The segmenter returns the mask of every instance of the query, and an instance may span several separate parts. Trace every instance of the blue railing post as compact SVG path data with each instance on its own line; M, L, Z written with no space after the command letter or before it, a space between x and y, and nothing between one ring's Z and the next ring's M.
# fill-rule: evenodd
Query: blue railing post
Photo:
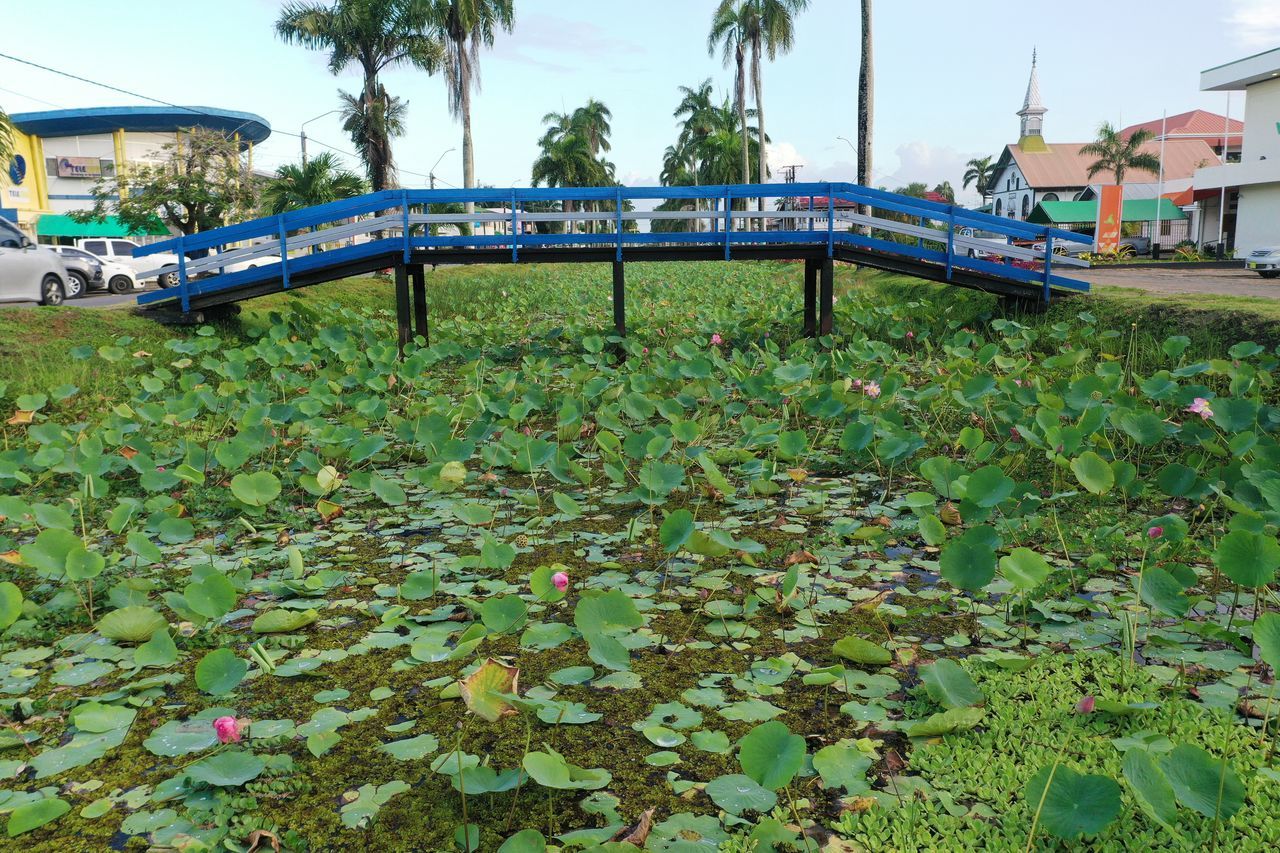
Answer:
M402 189L402 214L403 236L404 247L403 252L403 262L406 266L410 263L411 253L411 247L409 217L408 189Z
M621 263L623 256L623 201L621 187L616 192L616 221L617 237L616 260Z
M808 212L812 214L814 207L814 198L811 194L808 198ZM808 220L808 229L811 233L814 229L814 220L811 214Z
M289 289L290 285L288 264L287 243L285 221L284 213L277 215L277 226L279 233L279 252L281 260L281 265L282 285L283 289Z
M730 190L727 186L725 189L725 238L724 242L725 258L726 262L731 259L731 233L733 229L732 216L732 198Z
M834 186L828 182L828 247L828 257L833 257L834 253L834 215L835 205L833 192Z
M946 277L949 282L952 277L952 273L954 253L955 219L954 221L954 206L948 206L947 231L947 250Z
M1051 279L1051 260L1053 256L1053 237L1051 233L1046 232L1043 284L1043 299L1046 304L1050 303L1051 291L1050 281Z
M178 264L180 288L180 296L181 306L184 313L190 311L190 305L188 283L186 272L186 260L184 247L185 235L180 234L178 237Z
M513 187L511 195L511 240L512 262L516 263L518 259L519 227L517 193Z

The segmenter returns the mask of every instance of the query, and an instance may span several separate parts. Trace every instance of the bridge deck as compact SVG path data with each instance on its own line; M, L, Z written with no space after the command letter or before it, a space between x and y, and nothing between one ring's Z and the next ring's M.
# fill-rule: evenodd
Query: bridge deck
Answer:
M1090 285L1055 273L1062 266L1087 266L1087 262L1053 255L1053 240L1080 239L1077 234L848 184L828 183L700 187L473 190L391 190L168 240L144 248L139 254L176 253L178 286L138 296L139 305L191 312L381 269L396 268L402 337L426 332L422 266L439 264L601 262L614 264L615 318L620 333L625 331L623 265L631 261L796 259L806 261L806 331L830 331L830 263L844 261L1013 297L1047 302L1055 292L1087 291ZM634 203L675 198L698 209L658 211L629 210ZM811 294L818 276L823 279L821 323L810 322ZM782 199L781 210L750 210L760 198ZM639 231L642 222L681 230ZM467 201L480 207L471 215L456 209ZM553 201L577 210L547 210ZM568 233L539 233L557 226Z

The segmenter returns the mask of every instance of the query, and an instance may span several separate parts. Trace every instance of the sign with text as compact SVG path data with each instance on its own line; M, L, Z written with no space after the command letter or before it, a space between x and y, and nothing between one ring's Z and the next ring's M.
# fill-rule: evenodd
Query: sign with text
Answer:
M57 175L61 178L99 178L101 174L101 161L95 157L59 157L57 161Z
M1098 217L1095 233L1095 250L1100 253L1113 253L1118 251L1121 234L1123 198L1123 187L1116 185L1102 186L1098 209Z

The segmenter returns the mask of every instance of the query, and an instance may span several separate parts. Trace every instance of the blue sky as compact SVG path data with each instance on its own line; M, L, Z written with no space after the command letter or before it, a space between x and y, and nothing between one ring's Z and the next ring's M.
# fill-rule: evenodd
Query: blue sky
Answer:
M996 0L879 0L876 15L876 183L891 187L915 180L959 184L964 162L1014 141L1033 46L1038 47L1048 140L1081 141L1092 137L1100 121L1132 123L1199 107L1222 112L1225 96L1198 92L1199 71L1280 44L1280 0L1085 0L1072 4ZM675 137L676 88L710 77L726 92L732 75L706 52L705 35L714 0L516 0L517 26L482 57L483 88L473 103L478 179L485 184L526 186L544 113L573 108L592 96L607 103L614 113L612 158L625 184L657 184L662 151ZM359 88L356 75L330 76L323 55L279 42L272 26L282 3L271 0L45 0L38 16L7 15L3 51L176 104L202 104L259 113L277 129L297 132L302 122L336 107L336 90ZM765 68L766 127L774 143L773 165L802 164L801 180L852 179L853 153L837 136L855 137L859 21L857 0L813 0L798 22L797 49ZM405 186L423 186L428 169L445 150L460 147L460 129L447 114L443 81L414 70L386 74L386 88L409 101L408 134L395 144ZM0 59L0 105L9 111L146 103ZM256 165L271 167L298 159L298 139L278 133L259 148ZM352 150L334 115L306 127L313 140ZM460 151L446 154L436 173L445 183L462 184Z

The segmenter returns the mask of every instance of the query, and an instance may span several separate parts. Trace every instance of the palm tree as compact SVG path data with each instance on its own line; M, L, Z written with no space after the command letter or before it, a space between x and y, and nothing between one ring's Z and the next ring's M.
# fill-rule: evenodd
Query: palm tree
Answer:
M1099 158L1088 168L1087 174L1091 179L1100 172L1109 171L1114 175L1115 185L1123 184L1126 173L1130 169L1145 171L1154 174L1158 173L1160 166L1159 158L1140 149L1155 137L1149 130L1140 129L1126 139L1118 133L1110 123L1104 122L1099 128L1098 139L1094 142L1081 146L1079 153Z
M332 152L325 152L302 165L290 164L279 167L274 178L268 182L262 193L261 200L262 211L274 215L288 211L327 203L360 195L365 191L365 181L356 174L344 168Z
M874 104L873 41L872 34L872 0L861 0L861 59L858 86L858 154L857 183L863 186L872 186L872 161ZM860 213L867 216L870 211L868 205L860 205Z
M549 125L539 144L544 147L567 134L573 133L586 140L594 156L610 150L611 144L608 138L611 132L611 123L612 113L606 105L594 99L589 99L586 105L578 108L571 113L548 113L543 118L543 122Z
M3 109L0 109L0 165L6 164L13 155L14 149L14 129L11 121Z
M795 35L794 16L808 7L808 0L743 0L741 8L751 52L751 71L753 94L756 107L758 132L759 138L766 138L763 100L762 55L766 55L771 62L780 53L788 53L793 46ZM759 153L759 183L767 183L769 175L767 146L761 146ZM733 5L733 0L721 0L720 11ZM758 209L763 212L765 201L762 196L758 201Z
M683 119L677 147L686 152L690 159L690 170L694 185L698 186L700 165L698 145L711 131L711 114L715 109L712 99L712 81L709 77L695 87L679 87L682 98L673 114L674 117ZM701 201L694 199L694 212L701 211ZM701 230L701 219L694 219L694 230Z
M955 204L955 195L954 190L949 181L944 181L933 188L932 192L942 196L948 204Z
M745 63L748 44L748 31L749 13L744 10L742 0L731 0L718 6L714 14L707 44L709 54L713 56L720 49L723 63L727 68L731 63L735 66L734 96L741 133L741 169L739 175L740 183L750 183L745 86Z
M598 157L593 153L591 145L585 135L570 131L554 136L547 134L543 137L542 152L532 165L531 186L573 187L612 185L614 181L614 165ZM564 200L562 210L570 214L574 207L572 200Z
M967 189L972 182L976 189L985 204L991 182L995 176L996 165L991 156L968 160L967 169L963 177L962 187Z
M278 36L286 42L329 52L329 70L335 75L352 65L358 66L363 76L359 113L372 118L398 100L389 97L378 79L382 71L407 64L433 73L443 58L444 50L426 14L427 10L419 0L335 0L331 6L310 0L292 0L282 10L275 26ZM390 163L390 138L384 135L376 138L367 136L355 142L362 152L384 153ZM365 160L374 191L385 189L389 170L384 163ZM362 126L366 134L379 134L388 122L367 119Z
M375 191L395 186L397 182L391 145L391 140L404 134L404 117L407 107L400 98L388 95L380 83L372 100L339 91L339 96L343 104L342 113L343 125L366 165L370 183Z
M462 153L464 169L464 188L475 187L474 154L471 128L471 93L480 87L479 54L481 46L492 47L498 27L510 33L514 24L513 0L431 0L432 17L443 34L447 53L445 71L448 87L448 103L451 114L462 121L463 131ZM466 202L465 209L468 216L474 212L474 203Z

